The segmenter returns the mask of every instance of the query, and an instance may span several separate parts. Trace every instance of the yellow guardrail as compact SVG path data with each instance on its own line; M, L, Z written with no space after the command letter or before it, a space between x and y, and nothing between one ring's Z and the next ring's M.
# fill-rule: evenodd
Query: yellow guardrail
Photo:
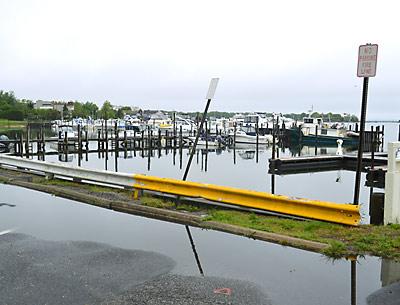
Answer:
M180 180L135 174L133 177L135 181L133 187L138 190L147 190L189 197L201 198L213 201L268 211L301 217L350 225L358 225L360 221L359 205L343 204L298 198L247 190L201 183L182 181Z

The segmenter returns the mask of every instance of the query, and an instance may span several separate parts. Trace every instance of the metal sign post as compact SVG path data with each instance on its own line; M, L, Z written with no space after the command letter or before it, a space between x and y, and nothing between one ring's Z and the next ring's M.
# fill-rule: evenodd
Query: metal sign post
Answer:
M206 101L206 106L202 117L200 125L197 131L195 141L191 150L188 162L182 180L186 181L196 148L201 132L202 134L203 127L207 114L210 104L211 100L214 96L219 79L220 78L212 78L209 87L206 97L207 103ZM198 254L195 248L193 239L188 225L185 225L186 231L191 244L192 248L197 264L200 274L204 277L204 272L202 268ZM177 196L176 201L179 205L180 196Z
M201 132L202 134L203 127L207 114L210 103L215 93L219 78L212 78L209 87L206 97L207 101L206 105L201 121L199 128L197 131L195 141L191 150L190 156L186 167L184 175L182 179L183 181L187 181L186 180L192 161Z
M361 109L360 128L358 150L357 166L355 183L355 187L353 204L358 204L359 202L360 185L363 151L364 137L366 116L367 104L368 91L369 77L375 77L376 73L376 68L378 48L378 44L366 44L359 47L358 59L357 76L363 78L362 104Z

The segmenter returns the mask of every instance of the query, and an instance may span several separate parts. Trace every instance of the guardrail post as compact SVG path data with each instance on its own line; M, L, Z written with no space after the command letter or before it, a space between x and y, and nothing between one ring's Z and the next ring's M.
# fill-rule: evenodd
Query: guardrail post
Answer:
M139 200L141 196L142 197L144 193L144 191L140 189L135 189L134 187L133 194L133 199L135 200Z
M53 180L54 178L54 174L52 173L45 173L45 179L48 180Z
M384 224L400 224L400 142L393 142L388 144L388 167L386 175L385 189L384 218Z

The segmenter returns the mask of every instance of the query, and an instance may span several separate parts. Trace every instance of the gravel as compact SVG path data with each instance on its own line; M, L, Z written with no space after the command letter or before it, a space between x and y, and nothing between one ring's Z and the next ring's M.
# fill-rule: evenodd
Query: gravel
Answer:
M201 305L224 304L263 305L271 304L267 297L263 294L257 286L248 282L214 277L210 277L170 275L165 275L153 280L138 286L121 296L101 303L101 305L130 305L134 304L153 305Z

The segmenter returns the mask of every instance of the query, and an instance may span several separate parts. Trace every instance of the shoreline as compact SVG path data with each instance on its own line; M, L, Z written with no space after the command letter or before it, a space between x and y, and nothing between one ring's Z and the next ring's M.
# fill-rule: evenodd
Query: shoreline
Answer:
M359 255L371 255L399 259L400 252L400 226L392 226L380 227L368 225L353 227L316 221L295 220L257 214L213 207L195 204L178 204L153 197L143 196L137 200L133 200L133 190L127 190L80 183L58 179L48 180L32 173L18 171L0 168L0 183L23 187L29 189L34 190L83 203L124 213L206 229L233 234L245 237L318 253L334 258L353 257ZM389 250L386 244L395 235L396 242ZM378 241L385 240L383 245L378 244L370 237L376 235ZM346 241L345 236L351 238ZM381 245L386 251L381 250Z

